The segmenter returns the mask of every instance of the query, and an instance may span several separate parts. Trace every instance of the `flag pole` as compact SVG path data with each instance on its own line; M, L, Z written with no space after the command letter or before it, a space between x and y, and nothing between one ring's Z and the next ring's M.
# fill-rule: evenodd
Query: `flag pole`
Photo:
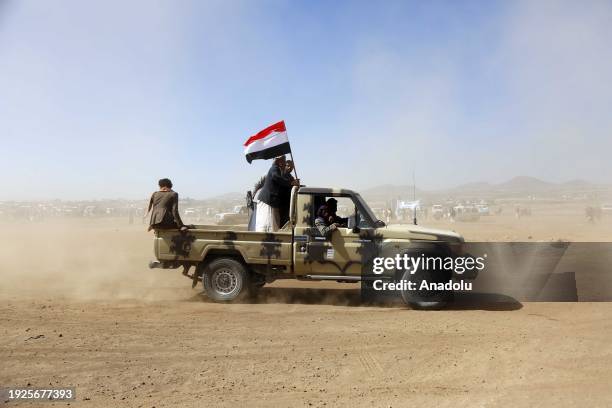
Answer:
M290 149L289 153L291 160L293 163L293 169L295 173L295 178L298 179L299 179L297 172L296 165L292 154L292 150Z
M293 163L293 169L295 173L295 178L298 179L299 179L296 168L295 162L291 151L289 153L292 161Z

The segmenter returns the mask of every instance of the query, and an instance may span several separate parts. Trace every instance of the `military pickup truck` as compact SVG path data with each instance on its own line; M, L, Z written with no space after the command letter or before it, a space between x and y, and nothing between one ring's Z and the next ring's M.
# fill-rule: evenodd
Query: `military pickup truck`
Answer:
M214 301L225 302L247 297L266 284L279 279L293 279L317 281L362 282L362 287L371 288L374 281L424 280L445 282L453 279L454 272L424 270L411 273L404 270L392 270L379 274L373 273L372 265L376 257L393 257L397 254L455 256L461 255L464 239L455 232L431 229L415 225L386 226L384 222L376 218L373 212L358 193L345 189L319 188L301 186L292 188L290 208L290 219L279 231L272 233L249 231L246 226L196 225L184 232L176 230L156 230L154 241L154 252L157 260L150 263L150 268L183 268L183 274L191 279L194 287L201 281L206 295ZM316 211L330 196L343 201L349 209L347 228L339 227L325 238L314 225ZM400 293L403 301L415 308L439 309L452 300L452 290L407 290Z

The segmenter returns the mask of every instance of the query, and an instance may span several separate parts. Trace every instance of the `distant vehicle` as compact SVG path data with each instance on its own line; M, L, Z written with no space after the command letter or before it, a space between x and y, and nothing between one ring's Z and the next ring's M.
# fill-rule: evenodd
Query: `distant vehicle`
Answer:
M96 211L96 207L94 206L86 206L83 211L83 216L86 217L90 217L95 216Z
M248 224L248 210L246 205L238 205L234 207L233 212L220 213L215 215L215 221L217 225L237 225Z
M431 213L434 219L438 220L442 218L444 214L444 209L442 205L433 205L431 211Z
M248 212L248 210L246 206L244 205L235 205L233 209L233 213L240 214L247 214Z
M478 211L481 216L489 216L490 214L490 210L488 206L487 205L479 204L480 205L476 205L476 207Z
M464 206L465 205L454 206L455 217L454 217L456 221L467 222L471 222L478 221L480 217L480 213L478 209L474 206L470 205Z
M78 208L79 207L70 206L72 207L65 207L60 209L61 212L65 215L74 215L78 213L79 213Z
M606 215L607 216L612 215L612 204L603 204L601 207L601 209L602 215Z
M187 208L184 210L184 214L187 218L187 216L194 216L198 213L197 212L195 208Z

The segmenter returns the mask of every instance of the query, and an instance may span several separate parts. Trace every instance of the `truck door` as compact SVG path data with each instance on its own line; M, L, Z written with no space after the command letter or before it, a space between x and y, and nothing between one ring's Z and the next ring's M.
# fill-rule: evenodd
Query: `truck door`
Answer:
M369 248L373 244L373 229L363 228L358 232L354 232L352 228L340 227L328 237L323 237L312 234L308 234L306 249L307 255L305 259L309 269L308 274L312 275L357 276L361 274L364 257L370 252ZM337 214L341 217L347 217L355 214L355 205L350 197L341 197L334 197L338 202L338 210ZM313 206L322 205L328 197L323 197L312 196ZM314 216L309 224L314 228Z
M293 273L298 276L310 274L311 266L307 258L308 233L310 228L309 223L312 216L312 196L309 194L299 194L297 186L292 189L292 198L290 207L291 221L294 225L293 246Z

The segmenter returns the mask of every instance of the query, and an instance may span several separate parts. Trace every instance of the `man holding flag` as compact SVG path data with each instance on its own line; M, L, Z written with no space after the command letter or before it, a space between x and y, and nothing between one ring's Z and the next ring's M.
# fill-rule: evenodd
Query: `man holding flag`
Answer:
M265 178L265 182L260 192L256 210L255 230L261 232L274 232L278 230L280 218L279 209L282 200L281 196L283 189L299 185L299 179L293 179L285 173L286 159L284 155L291 152L284 121L281 121L250 137L245 144L245 155L248 162L258 159L268 159L275 158L273 163Z

